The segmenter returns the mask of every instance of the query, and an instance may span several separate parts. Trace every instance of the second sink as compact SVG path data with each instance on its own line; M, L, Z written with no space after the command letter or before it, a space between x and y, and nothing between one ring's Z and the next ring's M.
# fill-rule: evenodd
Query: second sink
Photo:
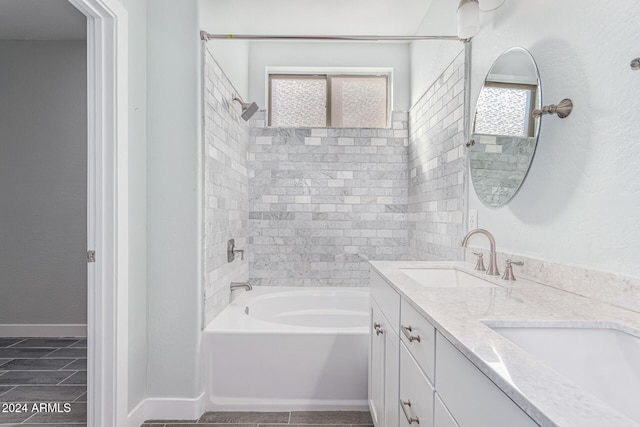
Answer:
M640 407L637 402L640 391L640 338L617 329L596 327L532 327L528 326L508 327L489 326L495 331L523 349L570 380L576 385L591 393L617 410L640 423Z

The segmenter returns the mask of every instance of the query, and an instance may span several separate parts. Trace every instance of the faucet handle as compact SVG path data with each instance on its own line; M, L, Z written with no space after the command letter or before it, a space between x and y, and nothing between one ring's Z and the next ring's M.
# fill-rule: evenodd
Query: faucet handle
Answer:
M516 279L513 273L513 270L512 265L516 265L520 266L524 265L524 262L520 261L513 261L510 259L506 259L505 271L502 277L503 280L515 281Z
M474 270L481 271L486 271L483 260L483 253L481 252L474 252L472 253L478 257L476 263Z

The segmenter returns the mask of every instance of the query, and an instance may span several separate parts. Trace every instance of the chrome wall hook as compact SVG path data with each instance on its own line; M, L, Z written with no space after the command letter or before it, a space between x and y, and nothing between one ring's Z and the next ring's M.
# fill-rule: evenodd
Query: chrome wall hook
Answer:
M535 109L533 112L533 116L536 117L547 114L556 114L560 118L564 118L570 115L571 111L572 113L573 105L571 99L563 99L559 104L555 105L551 105L543 106L542 109Z
M634 58L630 63L630 68L633 70L640 70L640 57L636 58Z

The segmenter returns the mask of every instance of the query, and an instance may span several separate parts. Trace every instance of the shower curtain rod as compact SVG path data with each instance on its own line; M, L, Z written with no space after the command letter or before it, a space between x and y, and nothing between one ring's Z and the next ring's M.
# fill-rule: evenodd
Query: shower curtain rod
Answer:
M325 40L362 41L406 41L429 40L445 40L466 41L460 39L456 36L382 36L360 35L260 35L238 34L212 34L205 31L200 31L201 39L205 41L216 39L231 39L254 40Z

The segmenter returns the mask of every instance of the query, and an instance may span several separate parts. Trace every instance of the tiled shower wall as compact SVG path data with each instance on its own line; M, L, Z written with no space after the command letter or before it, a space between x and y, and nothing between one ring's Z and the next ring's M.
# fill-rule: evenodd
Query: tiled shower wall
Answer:
M331 285L368 286L369 268L367 260L406 260L408 243L407 224L407 164L408 126L406 113L393 113L392 129L286 128L265 128L264 112L260 112L252 122L249 150L249 239L250 279L255 285L318 286Z
M464 52L460 53L409 113L394 112L391 129L271 128L265 126L264 112L258 112L250 121L250 129L239 117L239 107L231 103L235 90L210 53L206 50L205 59L205 210L205 315L207 323L229 303L229 282L249 279L254 285L317 286L363 286L368 284L369 268L367 260L442 259L462 259L459 241L463 232L464 189L466 177L466 161L464 149ZM226 247L229 238L235 238L237 248L246 250L248 262L239 259L227 264Z
M205 49L204 58L204 120L205 138L204 165L205 181L204 185L205 199L204 205L205 228L204 247L205 259L205 322L207 323L229 303L230 297L229 282L234 281L242 281L248 278L248 261L238 258L229 264L227 260L227 241L233 237L237 249L247 249L248 211L248 180L247 163L248 127L245 121L241 119L239 105L231 101L237 92L216 62L209 49Z
M466 154L464 144L465 57L463 50L443 72L411 110L409 114L409 124L410 134L408 150L409 162L408 217L409 258L417 260L461 260L463 253L459 245L464 234L465 184L467 177Z

